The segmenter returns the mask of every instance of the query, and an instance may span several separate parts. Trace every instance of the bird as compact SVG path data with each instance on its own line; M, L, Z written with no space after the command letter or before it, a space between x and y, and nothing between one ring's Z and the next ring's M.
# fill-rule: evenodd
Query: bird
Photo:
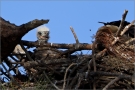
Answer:
M107 25L100 27L99 30L100 31L104 29L101 29L107 27L110 32L115 36L119 28L118 26L114 25ZM130 39L130 38L134 38L129 34L129 32L125 32L125 34L120 37L123 38L124 42ZM129 30L130 32L132 31L134 30ZM132 29L133 29L133 28L132 27ZM132 33L133 33L134 32L132 32Z
M105 22L107 23L103 22L97 22L100 23L104 24L104 26L109 25L114 25L118 27L120 26L121 20L117 20L117 21ZM127 21L126 21L125 20L123 25L124 27L129 24L131 23Z
M37 37L39 45L40 45L41 42L46 43L48 43L49 37L50 39L49 33L50 35L50 31L48 27L44 26L41 26L37 28Z
M40 46L36 48L34 54L35 52L35 60L40 60L44 58L45 57L49 57L45 59L47 59L50 58L48 59L57 58L54 56L58 56L56 55L60 53L60 51L54 48L50 47L40 47ZM47 44L50 38L50 29L48 27L44 26L41 26L37 28L37 34L36 32L37 37L38 41L37 39L39 46L41 43L46 44Z
M118 21L105 22L107 23L103 22L97 22L100 23L104 24L104 26L106 26L112 28L111 30L113 31L111 32L118 32L116 31L119 26L120 26L121 20L116 20ZM135 25L132 25L129 29L129 30L125 32L125 35L129 37L134 38L135 36L134 32L135 30ZM128 25L131 23L127 21L124 21L124 23L122 29L123 29ZM110 26L110 25L111 25L112 26ZM108 25L109 25L109 26L108 26Z
M108 27L112 33L116 33L117 32L119 27L114 25L106 25L106 27Z

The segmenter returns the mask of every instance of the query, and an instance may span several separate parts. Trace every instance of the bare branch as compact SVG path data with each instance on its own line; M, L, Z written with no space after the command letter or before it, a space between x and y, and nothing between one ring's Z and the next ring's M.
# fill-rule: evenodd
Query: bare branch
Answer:
M27 23L25 23L19 26L16 25L11 23L10 22L5 20L1 17L0 16L1 30L0 28L1 34L0 33L1 40L1 44L2 42L1 47L1 52L2 52L0 57L2 61L11 53L12 53L15 47L20 41L23 36L33 29L41 25L45 24L49 22L49 20L43 20L45 19L40 20L36 19L31 21Z
M70 26L70 28L73 34L76 41L76 44L79 44L79 41L75 32L73 28L73 27Z
M20 44L23 50L25 51L26 55L30 61L34 61L30 56L28 52L23 45L23 44L20 40Z
M121 32L119 36L121 36L132 26L135 22L135 20L134 20L130 23L132 24L127 25L122 32ZM119 37L115 37L114 42L113 40L112 45L114 45L119 39Z
M30 41L28 41L22 40L23 45L31 47L50 47L60 49L67 49L74 48L76 44L65 44L51 43L45 43L47 44L41 43L40 46L36 40L36 42ZM77 49L82 50L91 50L92 48L92 44L84 43L79 43L79 48Z
M107 90L109 87L110 86L120 79L121 78L117 77L116 78L108 83L103 89L103 90Z
M52 82L47 75L45 71L43 72L48 81L53 85L51 86L53 86L58 90L60 90L56 85L52 83Z
M120 34L121 37L126 31L128 31L131 26L134 25L135 21L134 19L130 24L126 26Z
M128 10L125 10L123 16L122 14L122 19L118 30L116 34L116 36L119 36L122 30L123 25L127 14L128 12Z
M135 38L133 38L129 39L129 40L125 42L126 44L135 43Z
M70 65L69 66L66 70L64 77L63 89L61 90L64 90L66 85L66 79L67 73L71 66L72 67L74 65L76 65L76 63L73 63Z

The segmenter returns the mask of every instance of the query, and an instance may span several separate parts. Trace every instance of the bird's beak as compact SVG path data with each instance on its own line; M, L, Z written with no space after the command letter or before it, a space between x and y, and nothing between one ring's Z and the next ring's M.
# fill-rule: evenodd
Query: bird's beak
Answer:
M47 40L50 38L47 36L40 36L40 39Z

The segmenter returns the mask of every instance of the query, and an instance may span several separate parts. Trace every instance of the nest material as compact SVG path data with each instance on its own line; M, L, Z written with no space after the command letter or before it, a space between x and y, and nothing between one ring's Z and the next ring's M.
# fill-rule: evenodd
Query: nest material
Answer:
M113 34L113 32L112 34L108 27L104 26L101 28L100 29L97 33L96 35L95 42L97 44L97 48L99 51L100 48L104 49L102 48L106 48L108 52L109 55L109 53L112 54L117 57L128 60L128 61L133 63L134 61L135 63L134 56L134 50L128 46L134 46L132 44L130 45L126 45L124 41L123 43L122 40L117 41L114 46L112 43L115 39L116 38Z
M112 81L116 79L116 82L109 86L109 89L133 89L134 87L133 88L134 83L132 79L132 76L134 72L134 67L133 63L135 62L134 57L134 53L133 49L128 46L132 46L128 44L126 44L121 39L114 44L111 43L115 40L115 35L111 32L109 28L105 26L103 26L98 31L96 35L94 44L95 46L94 50L97 51L93 54L97 55L101 52L105 51L106 53L101 58L97 58L95 59L96 65L96 73L94 70L92 59L93 55L79 55L81 56L73 55L62 55L63 52L56 49L57 48L52 48L48 49L42 46L41 48L39 47L33 54L35 58L34 61L30 61L26 60L20 64L25 68L27 72L27 76L25 76L29 79L25 81L21 81L21 79L16 77L17 78L15 78L22 87L25 86L25 89L30 86L31 82L33 86L33 88L37 88L38 87L44 89L62 89L60 88L67 89L92 89L96 87L98 89L104 88ZM47 52L49 51L47 50L51 51L50 55L44 53ZM41 81L40 85L42 85L39 87L37 82ZM60 58L56 57L58 53L58 56L61 54ZM29 83L25 82L29 81ZM123 73L122 75L120 74Z
M28 75L33 76L32 81L37 81L41 80L43 84L44 82L42 81L48 81L50 78L51 83L54 83L55 83L56 87L54 88L72 89L76 89L74 88L81 89L92 89L95 87L98 89L104 88L109 82L120 76L122 80L119 80L112 84L109 88L110 89L133 89L134 82L132 80L132 76L134 72L134 67L133 63L135 62L134 57L134 53L133 49L128 46L132 46L124 43L121 39L114 44L111 43L115 40L115 34L111 33L110 29L108 27L104 26L98 30L98 31L96 35L94 44L95 46L94 50L96 51L95 55L96 55L100 52L104 51L106 48L106 54L99 59L98 58L95 60L96 64L96 72L94 72L94 68L92 62L92 56L90 55L86 56L86 55L79 56L73 55L66 56L62 56L58 58L54 57L55 56L57 56L56 53L57 50L55 50L52 48L52 52L56 51L55 52L53 56L53 52L47 58L47 54L43 52L48 52L47 48L41 49L37 48L36 52L34 53L38 58L40 55L40 60L36 58L35 57L35 61L32 61L26 62L22 64L27 71ZM49 87L54 85L52 84L50 86L50 84L46 82L46 90L51 88ZM38 84L34 83L34 87ZM126 82L127 83L129 84L127 86ZM123 75L120 74L123 73Z

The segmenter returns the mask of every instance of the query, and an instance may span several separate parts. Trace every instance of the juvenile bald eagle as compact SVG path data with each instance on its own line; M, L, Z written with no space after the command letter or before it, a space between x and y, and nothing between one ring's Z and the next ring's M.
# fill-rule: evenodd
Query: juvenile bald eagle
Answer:
M41 27L37 28L37 38L40 45L41 42L46 43L47 43L50 37L49 35L50 33L49 28L48 28L45 26L39 26Z
M45 59L47 59L50 58L48 59L57 58L55 57L59 52L60 51L54 48L48 47L37 47L35 51L35 58L36 60L40 60L46 57L49 57ZM37 37L39 45L40 45L42 41L43 44L48 43L49 38L50 40L50 34L49 36L50 32L50 31L48 27L44 26L41 26L37 28L37 34L36 32L37 36ZM47 56L48 55L50 56Z

